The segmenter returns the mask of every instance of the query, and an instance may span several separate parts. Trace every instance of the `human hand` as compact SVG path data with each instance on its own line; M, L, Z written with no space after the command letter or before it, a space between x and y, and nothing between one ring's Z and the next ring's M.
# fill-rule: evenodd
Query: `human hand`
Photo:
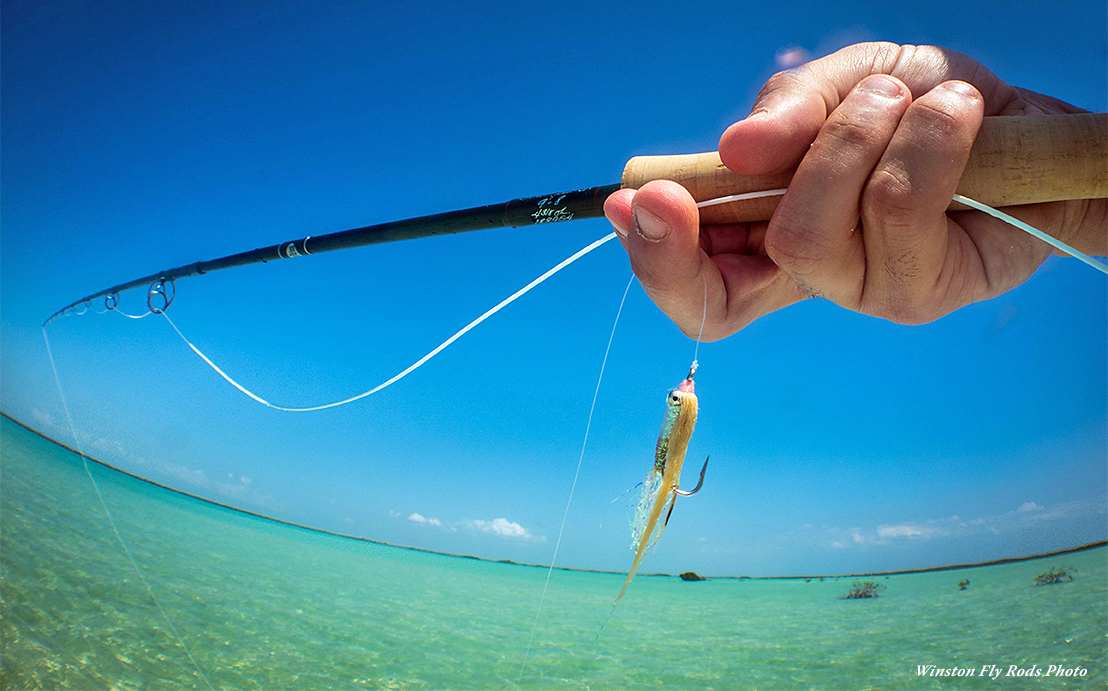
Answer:
M797 168L789 188L770 222L701 226L693 198L677 183L656 180L636 190L621 190L607 199L604 210L619 234L644 289L687 335L696 336L705 308L704 341L725 338L761 316L815 294L849 309L907 324L927 323L970 303L996 296L1024 282L1052 251L1048 245L980 212L947 212L983 116L1082 112L1060 101L1007 85L969 57L941 48L871 43L856 45L771 78L759 94L750 117L729 127L720 140L719 153L726 166L738 175L773 174ZM1108 254L1108 203L1099 200L1050 203L1007 208L1007 212L1089 253Z

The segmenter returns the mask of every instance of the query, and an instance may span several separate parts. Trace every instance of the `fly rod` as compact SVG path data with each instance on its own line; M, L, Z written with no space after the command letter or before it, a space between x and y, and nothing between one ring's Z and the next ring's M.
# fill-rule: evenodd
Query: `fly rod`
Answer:
M637 188L652 180L669 179L686 187L697 202L728 196L787 187L793 172L767 176L738 176L723 166L717 151L698 154L634 157L625 165L621 182L569 192L515 199L502 203L418 217L282 242L274 245L164 270L98 291L59 309L44 322L44 326L70 309L103 297L110 306L121 292L143 286L162 286L175 280L229 268L375 244L504 227L516 227L600 217L606 197L622 188ZM993 207L1079 199L1108 198L1108 114L1083 114L985 117L956 192ZM701 209L702 223L768 221L781 197L773 196L731 202ZM952 210L968 208L952 203Z

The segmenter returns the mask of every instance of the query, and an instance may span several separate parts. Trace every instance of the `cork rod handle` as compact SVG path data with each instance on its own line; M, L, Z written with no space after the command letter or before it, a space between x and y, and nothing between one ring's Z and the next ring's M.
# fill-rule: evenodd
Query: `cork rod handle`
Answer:
M1096 199L1108 197L1108 114L1083 114L1062 115L985 117L958 188L958 193L994 207L1075 199ZM769 176L741 176L733 173L722 164L717 151L699 154L635 157L628 162L622 175L622 188L637 188L651 180L666 179L681 183L698 202L734 194L787 187L793 172ZM704 208L700 219L706 223L761 221L770 219L781 197L769 197ZM952 204L952 209L965 208Z

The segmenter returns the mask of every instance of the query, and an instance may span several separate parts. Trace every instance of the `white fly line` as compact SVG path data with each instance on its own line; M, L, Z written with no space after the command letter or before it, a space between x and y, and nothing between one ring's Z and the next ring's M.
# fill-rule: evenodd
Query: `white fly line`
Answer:
M311 412L336 407L351 403L376 393L399 381L420 367L465 334L572 263L616 237L615 233L610 233L585 247L550 269L493 307L458 331L411 365L387 380L368 390L345 399L329 403L305 407L287 407L274 404L262 398L244 387L227 374L185 337L183 333L164 311L159 311L178 335L197 355L225 380L250 398L270 408L288 412Z

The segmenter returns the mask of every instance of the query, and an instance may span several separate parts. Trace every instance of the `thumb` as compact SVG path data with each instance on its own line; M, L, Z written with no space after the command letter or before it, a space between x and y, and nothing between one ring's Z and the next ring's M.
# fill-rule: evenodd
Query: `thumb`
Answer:
M651 181L637 191L622 190L610 196L605 203L605 214L615 227L630 258L632 268L647 294L688 336L695 337L701 325L704 307L706 280L714 284L719 282L701 274L705 267L713 266L701 250L699 243L699 213L694 200L685 188L671 181Z

